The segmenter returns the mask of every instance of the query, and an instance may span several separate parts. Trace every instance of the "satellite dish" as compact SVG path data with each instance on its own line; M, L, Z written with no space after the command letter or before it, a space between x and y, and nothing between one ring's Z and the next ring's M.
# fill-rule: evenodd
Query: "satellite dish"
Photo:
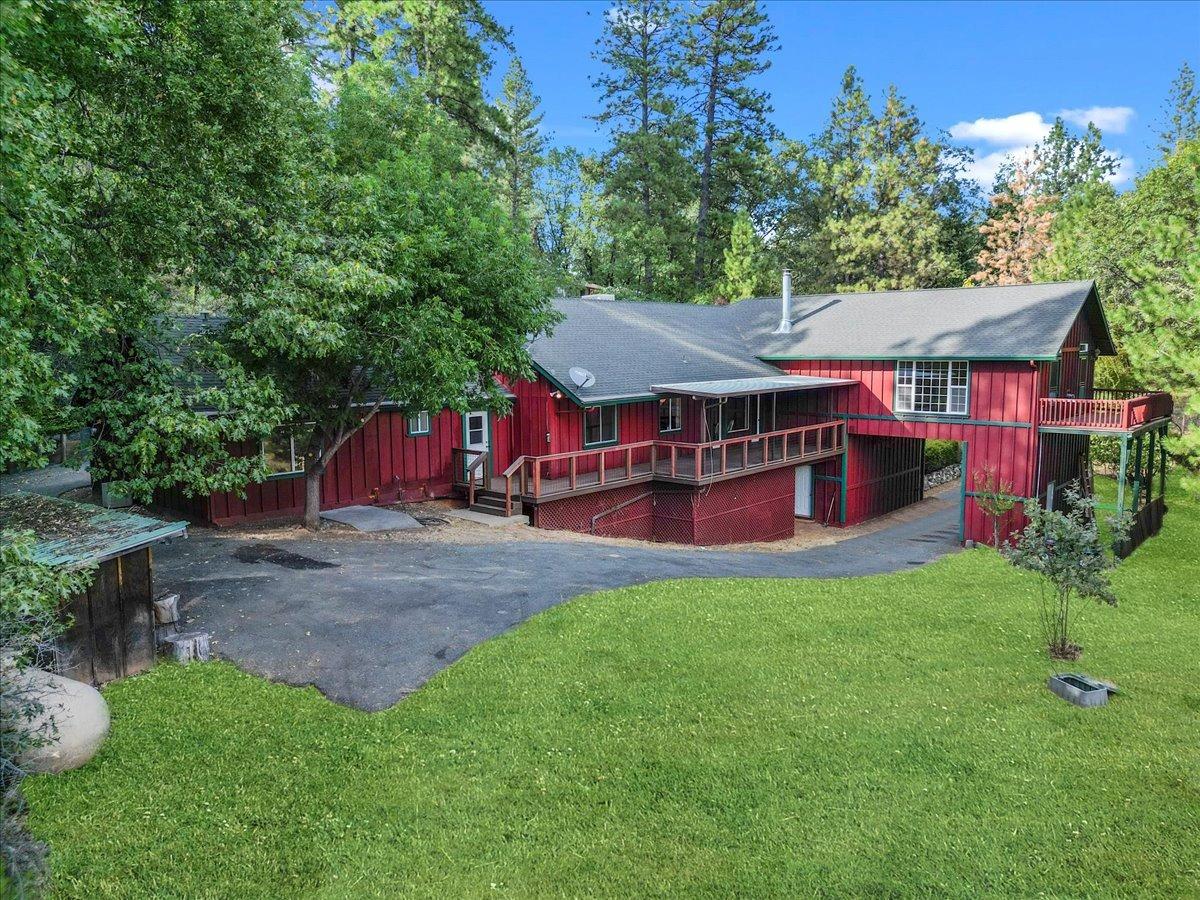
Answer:
M595 384L595 378L594 374L584 368L576 367L569 368L569 375L574 384L578 387L583 388L588 388Z

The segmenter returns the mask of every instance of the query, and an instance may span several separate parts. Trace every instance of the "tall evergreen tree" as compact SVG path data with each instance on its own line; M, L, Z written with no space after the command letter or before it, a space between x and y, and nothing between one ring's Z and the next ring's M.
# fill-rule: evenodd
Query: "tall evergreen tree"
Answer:
M851 66L845 74L826 129L809 146L799 149L800 169L810 181L818 226L800 255L814 257L810 264L800 267L814 273L818 283L806 289L883 290L961 283L970 270L970 258L962 251L970 243L958 239L956 232L969 226L972 193L963 180L965 153L942 140L925 136L920 118L893 86L889 88L881 111L876 116L858 75Z
M689 18L683 43L689 107L698 123L700 141L698 146L699 200L696 225L694 278L698 289L707 278L718 248L726 242L736 206L754 207L761 200L764 158L774 130L767 118L771 111L769 95L749 83L770 67L769 53L779 48L765 11L758 0L710 0L699 5Z
M514 56L503 81L501 95L497 102L501 124L501 133L504 149L496 155L490 173L499 189L500 196L514 224L525 228L534 214L532 207L537 174L542 165L547 142L539 129L543 116L538 110L539 99L534 93L526 71L519 58Z
M730 243L724 252L723 276L716 290L716 296L719 301L735 302L753 297L757 294L764 279L764 269L761 242L755 233L753 224L748 214L742 212L736 216L731 231Z
M680 74L680 22L676 7L666 0L618 0L608 11L596 56L605 73L595 82L603 109L595 119L612 130L612 145L599 161L604 188L606 225L613 239L616 265L614 280L651 296L678 299L686 292L689 276L690 229L685 213L693 195L690 170L685 154L692 129L670 90Z
M1197 90L1196 73L1185 60L1171 86L1165 110L1165 122L1159 134L1159 142L1158 147L1164 158L1170 156L1180 143L1200 138L1200 94Z
M1121 160L1104 147L1102 132L1090 122L1082 135L1071 134L1061 118L1056 118L1047 136L1035 146L1032 155L1032 165L1037 193L1043 196L1055 197L1059 203L1065 202L1078 190L1085 186L1102 182L1116 174ZM1014 160L1002 167L996 178L996 194L1004 191L1016 168L1018 162Z

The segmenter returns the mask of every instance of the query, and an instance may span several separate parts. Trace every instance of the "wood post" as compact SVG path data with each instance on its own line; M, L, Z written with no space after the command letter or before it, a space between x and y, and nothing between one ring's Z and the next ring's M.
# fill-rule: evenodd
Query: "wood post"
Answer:
M577 485L577 458L573 456L569 458L569 484L571 489L574 490Z
M632 447L626 447L625 456L625 465L626 479L631 479L633 474L632 461Z
M599 454L598 475L598 483L602 485L605 484L605 451L601 450Z

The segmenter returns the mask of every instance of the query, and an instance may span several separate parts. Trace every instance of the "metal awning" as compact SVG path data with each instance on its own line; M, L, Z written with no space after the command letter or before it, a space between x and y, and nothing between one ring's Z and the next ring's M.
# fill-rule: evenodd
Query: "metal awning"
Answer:
M795 391L803 391L856 384L857 380L851 379L793 375L771 376L675 383L651 386L650 390L656 394L667 394L709 398L719 398L746 395L756 395Z

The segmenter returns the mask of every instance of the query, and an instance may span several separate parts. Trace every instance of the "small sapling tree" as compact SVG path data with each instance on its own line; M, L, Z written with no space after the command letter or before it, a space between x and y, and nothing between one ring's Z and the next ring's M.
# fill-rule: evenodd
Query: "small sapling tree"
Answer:
M1065 511L1047 510L1034 500L1025 501L1024 509L1028 522L1013 545L1001 548L1002 553L1014 566L1039 574L1040 606L1040 622L1051 659L1075 660L1082 654L1082 648L1072 639L1071 628L1072 603L1076 598L1089 598L1113 606L1118 602L1109 581L1109 571L1115 564L1115 558L1104 549L1095 515L1096 502L1080 493L1073 482L1064 489ZM1121 540L1128 529L1128 515L1109 520L1115 540Z
M1001 480L994 468L984 467L974 473L976 503L992 522L993 530L993 547L999 550L1001 541L1001 522L1016 505L1017 499L1013 494L1013 487L1011 482Z

